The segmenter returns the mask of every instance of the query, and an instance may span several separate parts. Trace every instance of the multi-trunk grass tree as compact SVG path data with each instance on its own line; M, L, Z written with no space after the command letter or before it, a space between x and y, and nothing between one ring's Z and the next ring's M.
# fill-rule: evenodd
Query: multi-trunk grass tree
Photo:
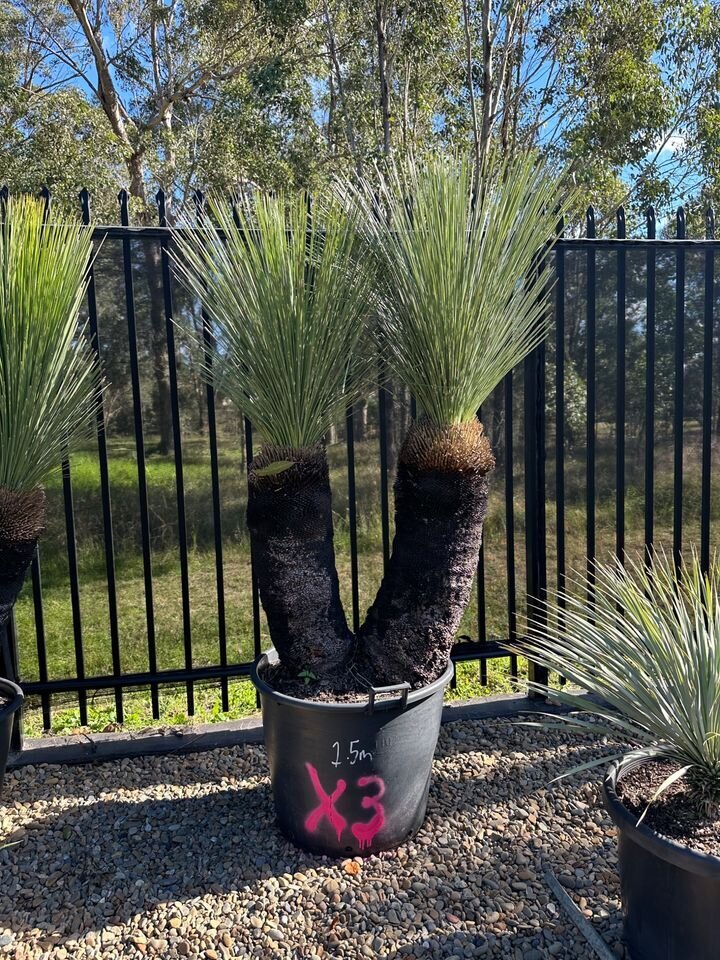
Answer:
M407 681L418 687L442 674L468 597L478 559L494 455L475 412L501 378L546 336L549 319L546 297L527 283L539 253L553 242L564 188L532 155L487 168L476 191L471 162L436 158L392 172L378 181L341 184L332 199L316 208L308 224L304 197L245 196L234 213L225 200L214 200L204 229L176 231L178 273L208 311L216 344L206 374L252 421L265 443L249 470L248 520L260 593L273 643L289 671L346 683L350 663L355 684ZM422 412L401 447L395 491L396 521L392 554L380 590L357 637L351 636L340 599L334 555L330 489L322 437L370 382L379 351L393 376L410 387ZM370 314L376 336L367 335Z
M393 375L412 390L420 415L410 428L400 451L395 486L395 531L391 556L381 586L357 638L356 671L373 682L408 682L417 687L434 680L445 668L477 568L488 495L488 476L495 464L490 444L476 413L501 378L545 338L551 318L547 297L532 279L540 255L553 245L560 209L569 199L562 181L532 154L501 162L489 162L476 183L471 162L438 157L391 170L377 182L361 182L342 190L345 204L359 216L363 237L378 278L378 338L381 352Z
M239 199L234 210L222 197L209 201L209 216L203 228L176 231L178 273L193 294L204 303L210 317L215 346L204 374L249 418L264 443L249 468L248 519L255 569L271 638L284 665L296 674L306 671L320 678L339 676L351 660L353 641L340 598L333 543L333 526L328 466L323 441L329 429L367 388L372 366L367 323L372 297L371 275L359 254L359 242L351 222L336 202L316 203L310 215L304 195L269 196L257 194Z
M59 466L74 436L87 424L100 398L100 376L80 316L92 253L91 230L67 222L45 223L45 203L31 197L10 198L0 211L0 447L0 628L8 620L45 523L45 497L42 484L48 473Z

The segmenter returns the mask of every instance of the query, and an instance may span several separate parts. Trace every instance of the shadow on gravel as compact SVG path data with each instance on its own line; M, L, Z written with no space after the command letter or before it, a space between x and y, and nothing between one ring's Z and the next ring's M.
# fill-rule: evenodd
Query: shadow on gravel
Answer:
M259 879L283 872L269 866L301 859L302 855L283 839L275 825L269 784L252 788L230 789L196 796L130 802L101 800L85 806L76 806L28 825L22 842L0 851L0 923L15 931L35 929L68 936L86 928L90 913L95 927L121 924L137 913L165 901L183 901L209 893L223 894Z
M570 923L560 921L525 937L509 934L498 936L460 931L443 937L434 937L417 944L409 944L387 954L388 960L432 960L436 958L468 960L479 958L490 960L522 958L522 960L545 960L558 957L562 960L570 960L574 957L597 958L596 953L587 943L580 932ZM607 946L619 960L627 956L621 939L616 936L611 936ZM617 922L618 928L622 919L619 915Z
M10 805L16 801L25 804L62 798L75 802L96 794L101 783L107 791L108 780L113 781L112 770L118 771L114 778L118 788L148 790L157 787L219 784L223 779L236 778L240 769L246 775L269 776L265 749L259 744L240 744L236 746L185 754L171 750L161 755L139 756L124 760L93 761L82 765L66 765L45 764L20 768L7 774L0 805ZM185 734L184 743L191 743L193 735L191 730Z
M186 902L212 894L223 895L272 876L328 865L332 861L305 855L283 839L276 827L269 783L261 783L185 797L157 797L133 802L119 798L72 806L31 823L20 845L0 851L0 924L17 933L37 930L32 939L57 945L86 931L128 924L136 914L152 911L159 903ZM437 872L446 878L437 894L422 894L427 898L421 910L437 907L445 916L438 922L445 930L384 955L397 958L514 957L513 949L522 946L524 959L541 943L540 959L550 956L544 948L557 941L563 947L560 958L589 957L587 952L575 953L578 936L559 913L538 929L485 935L481 929L458 929L459 918L449 916L451 892L455 889L455 870L449 875L438 866ZM456 874L478 894L496 896L488 881L507 849L503 842L491 861L464 866ZM447 786L440 781L433 787L429 821L419 843L436 845L440 796ZM332 932L343 915L332 912L313 917L319 943ZM489 817L492 805L479 794L471 798L473 818ZM383 917L399 906L390 896L375 908ZM480 927L483 919L469 915L463 924ZM525 927L521 917L513 922ZM434 898L444 897L444 906ZM247 913L240 922L250 922Z
M282 838L276 826L264 752L255 746L218 753L213 762L201 756L156 758L117 764L116 794L93 799L101 784L108 791L108 768L100 776L97 766L59 773L54 767L37 772L46 778L41 790L27 773L2 799L7 805L28 804L53 796L50 780L58 779L57 799L41 820L37 811L19 844L0 851L0 924L15 932L38 930L46 937L76 938L81 931L123 925L162 902L187 902L211 894L223 895L270 877L328 865L332 861L304 854ZM418 839L418 856L436 843L448 808L475 821L490 820L496 806L519 794L546 787L558 770L558 760L551 762L540 752L517 755L510 763L486 767L472 762L450 775L443 762L457 753L453 739L444 733L436 765L427 825ZM464 869L462 881L494 897L486 875L494 871L507 848L503 842L489 861ZM565 745L560 762L565 769L597 755L597 745L584 741ZM457 955L483 956L485 936L464 930L456 933L474 953ZM432 942L421 956L450 956L447 943ZM575 844L578 858L597 841L588 837ZM152 788L156 796L132 800L132 791ZM417 944L395 954L409 959L418 948ZM444 882L446 899L455 879L451 873ZM231 787L231 778L242 774L248 779ZM193 785L193 796L180 795L188 784ZM499 939L489 957L502 947ZM321 921L334 924L334 915Z

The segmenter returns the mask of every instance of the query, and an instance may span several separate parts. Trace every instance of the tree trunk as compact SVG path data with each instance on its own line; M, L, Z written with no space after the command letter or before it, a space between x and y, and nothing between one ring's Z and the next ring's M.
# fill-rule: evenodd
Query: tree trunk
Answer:
M347 144L358 174L362 174L362 163L359 150L357 137L351 116L347 106L341 68L337 50L334 24L330 12L327 0L324 0L323 7L328 37L328 48L331 65L330 85L331 97L336 88L336 99L342 114ZM334 112L331 108L330 117L334 116ZM331 105L335 102L331 98Z
M402 397L398 413L398 447L401 438L404 438L409 428L410 410L410 390L406 387L402 387Z
M336 98L333 74L331 69L328 76L329 102L327 125L326 129L327 133L326 137L327 141L328 151L331 156L335 153L334 144L333 129L335 121Z
M167 357L167 344L165 318L165 310L160 251L158 243L147 240L144 244L145 271L150 301L151 347L153 386L153 412L159 436L159 453L166 454L173 450L173 440L170 393Z
M44 492L40 488L26 493L0 488L0 629L6 624L22 587L36 548L38 538L44 527L46 503Z
M132 152L127 161L127 165L129 177L129 191L131 196L141 201L144 206L147 202L144 177L144 147Z
M396 432L396 417L395 396L396 384L393 380L387 379L383 386L385 403L384 426L386 431L388 460L391 461L396 459L399 444L397 443Z
M499 443L503 436L504 414L504 386L501 382L492 394L492 412L490 438L496 445L496 449L502 449L502 462L506 464L504 445ZM488 422L486 417L484 422Z
M204 436L205 432L205 409L204 400L201 383L194 377L193 387L193 391L196 407L196 413L195 430L200 436Z
M492 6L491 0L482 0L481 25L483 63L482 84L483 99L482 104L482 117L479 149L482 163L487 158L490 148L494 117L493 43L491 22Z
M159 437L159 453L166 454L173 450L170 392L167 359L167 344L165 326L165 310L160 248L157 242L146 240L143 244L144 267L150 302L151 347L153 390L153 410ZM131 196L146 204L147 200L144 177L144 150L140 149L133 152L127 161L130 182L129 191ZM140 220L144 223L149 222L149 215L144 210Z
M380 100L383 136L383 152L385 156L389 156L391 152L391 124L390 101L390 86L388 73L387 48L387 26L384 0L376 0L376 30L378 53L378 62L380 86Z
M367 439L368 425L368 404L367 400L363 400L358 406L354 420L355 439L359 442L363 442Z
M321 678L332 678L341 674L349 661L353 643L340 598L333 543L333 527L328 465L324 450L320 447L302 450L265 446L250 466L247 519L260 595L267 618L270 636L284 666L296 674L306 670ZM273 474L273 466L285 461L293 464Z
M355 670L363 679L378 686L407 681L416 689L433 681L445 670L460 621L468 602L478 561L489 490L488 472L495 466L489 444L478 420L470 423L438 428L421 421L411 428L399 456L395 493L395 535L388 567L377 595L358 636Z
M513 110L511 107L511 97L513 73L513 66L511 62L505 64L505 72L503 76L503 109L500 133L502 155L506 157L510 155L510 142L511 132L513 128ZM510 39L506 38L506 43L510 43Z
M463 0L462 5L466 63L466 69L473 137L474 163L474 183L477 184L480 175L481 161L480 134L475 94L471 26L471 18L469 0Z

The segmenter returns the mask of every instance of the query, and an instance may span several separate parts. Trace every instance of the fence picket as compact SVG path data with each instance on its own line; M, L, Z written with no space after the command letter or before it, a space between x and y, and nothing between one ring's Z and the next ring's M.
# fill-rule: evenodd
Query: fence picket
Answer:
M714 292L715 288L714 249L708 246L705 252L704 275L703 342L703 386L702 433L701 502L701 545L700 552L702 569L707 571L710 564L711 473L713 396L713 352L714 330ZM705 234L707 239L714 239L715 231L714 211L710 207L705 214Z
M685 248L679 245L676 249L676 283L674 334L674 361L675 365L673 430L674 446L673 476L674 480L673 511L673 556L676 567L680 566L682 551L683 525L683 475L684 453L684 398L685 332L685 287L686 271ZM684 208L679 206L676 217L677 239L684 240L686 231Z
M153 590L152 558L144 434L134 287L132 268L131 234L128 230L122 237L122 247L126 310L128 329L137 467L140 522L141 531L149 671L151 675L158 674ZM129 227L129 197L127 191L121 190L118 195L122 227ZM151 688L152 713L155 720L160 718L158 683L152 683Z
M103 541L108 592L108 609L113 675L121 676L121 659L118 614L114 539L104 403L101 391L98 401L96 424L103 524ZM91 345L97 362L102 365L102 358L98 318L95 267L93 263L89 272L87 295L88 319ZM84 187L79 194L82 223L88 227L91 222L91 204L89 191ZM123 689L119 687L114 690L116 719L121 724L124 720Z

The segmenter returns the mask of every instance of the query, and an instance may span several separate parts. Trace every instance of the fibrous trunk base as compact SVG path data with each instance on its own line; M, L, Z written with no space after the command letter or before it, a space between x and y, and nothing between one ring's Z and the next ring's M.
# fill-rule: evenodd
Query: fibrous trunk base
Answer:
M318 678L340 675L349 661L353 642L341 602L334 556L332 510L328 466L324 450L319 447L300 450L266 446L251 465L249 473L248 524L251 536L254 567L272 641L284 666L295 673L307 671Z
M395 531L391 556L378 593L359 634L355 665L356 672L376 686L407 681L416 688L434 681L446 668L454 638L467 605L478 562L489 491L488 472L495 466L490 446L477 419L471 423L439 428L423 422L413 425L401 450L395 486Z

